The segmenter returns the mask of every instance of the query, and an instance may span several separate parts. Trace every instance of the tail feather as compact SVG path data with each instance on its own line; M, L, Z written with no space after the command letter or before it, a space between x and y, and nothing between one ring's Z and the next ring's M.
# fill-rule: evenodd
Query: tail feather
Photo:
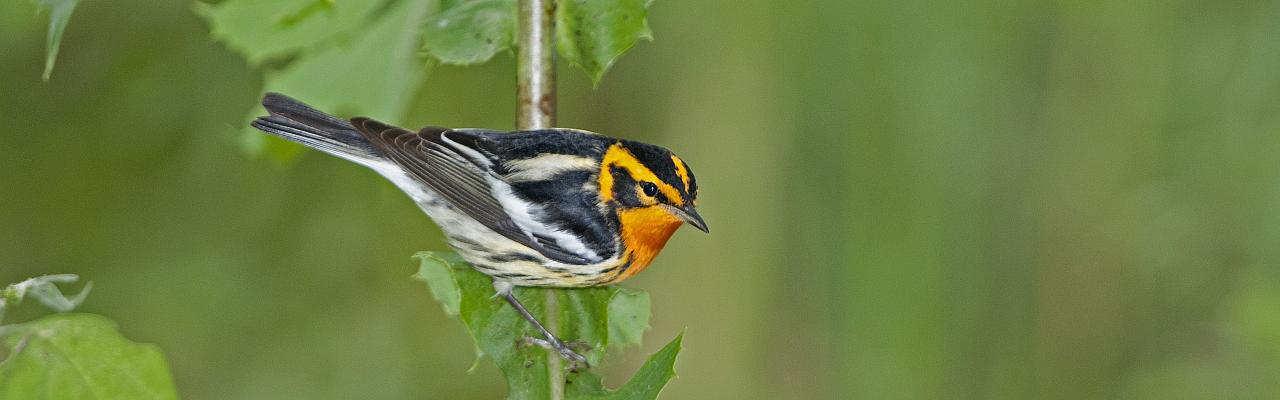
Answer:
M319 111L289 97L275 93L269 93L264 96L262 103L271 115L258 118L251 123L253 127L273 135L309 146L333 155L361 163L381 159L378 152L367 139L362 136L350 122Z

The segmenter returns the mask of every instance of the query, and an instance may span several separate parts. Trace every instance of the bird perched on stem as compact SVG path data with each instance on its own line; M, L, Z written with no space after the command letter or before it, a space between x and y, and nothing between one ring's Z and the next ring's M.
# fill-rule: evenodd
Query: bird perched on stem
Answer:
M531 341L552 349L570 361L583 364L587 361L544 327L511 293L515 286L562 287L590 287L618 283L647 268L679 226L687 222L706 233L708 227L695 209L698 187L691 168L666 148L572 129L545 129L505 133L487 130L427 127L415 132L361 117L345 120L323 113L284 95L268 93L262 103L271 115L255 119L251 126L266 132L374 169L410 196L441 228L451 246L477 270L492 277L495 290L545 336Z

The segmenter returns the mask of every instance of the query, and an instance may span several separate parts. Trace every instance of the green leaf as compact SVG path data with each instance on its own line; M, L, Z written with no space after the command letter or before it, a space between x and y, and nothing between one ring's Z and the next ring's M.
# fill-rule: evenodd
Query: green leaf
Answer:
M653 39L647 23L647 8L651 0L561 0L556 5L557 48L563 58L586 71L597 85L604 74L620 56L632 47L640 39Z
M114 323L104 317L88 314L65 314L46 317L30 323L0 327L0 336L10 356L0 364L0 400L85 399L177 399L176 393L165 358L154 345L133 343L125 339L116 331Z
M424 281L446 310L456 310L476 343L479 354L493 359L507 380L509 399L549 399L551 388L547 357L559 357L542 348L525 344L524 337L540 337L533 328L500 298L496 297L489 277L473 269L454 253L423 252L414 256L421 264L415 277ZM516 288L514 293L537 318L547 321L546 309L548 294L555 297L559 306L557 332L562 339L583 344L591 350L584 353L592 365L598 365L611 345L619 346L639 343L642 333L648 327L649 299L647 294L638 290L614 287L577 289ZM567 379L566 393L583 398L652 398L671 375L671 368L680 346L678 338L648 361L634 378L617 391L604 390L599 376L589 371L569 371L566 364L562 373Z
M471 269L456 254L424 252L414 256L421 262L417 278L426 280L435 297L448 299L453 291L461 294L457 306L445 304L446 309L455 307L477 346L478 357L487 355L495 361L505 377L509 388L508 399L548 399L550 392L547 362L548 352L543 349L520 344L522 338L533 333L529 324L501 299L495 297L490 278ZM516 295L534 315L543 317L545 308L545 298L539 290L528 290L516 289ZM437 287L453 287L443 292L434 292ZM445 273L432 272L443 268Z
M438 11L428 18L423 29L424 39L423 50L430 56L445 64L466 65L481 63L490 59L499 52L515 47L517 6L516 0L442 0Z
M362 33L347 41L309 51L301 58L281 69L271 71L266 75L265 89L290 95L330 113L349 115L366 115L385 120L399 120L403 114L404 108L425 77L425 66L416 54L419 44L417 28L427 14L429 2L413 1L401 1L379 14L379 18L371 21Z
M248 10L270 15L295 15L280 13L314 7L314 0L296 1L273 0L265 2L274 6L242 5L243 0L233 0L210 11L216 34L234 48L243 48L250 60L293 50L297 55L296 59L280 68L268 70L265 75L264 90L285 93L324 111L344 117L362 115L390 121L402 119L404 109L425 77L427 68L417 54L420 45L418 29L431 7L430 1L398 1L379 12L374 12L381 1L357 0L337 2L331 11L323 7L288 28L277 26L275 17L257 16L259 23L236 23L236 17L248 18ZM288 161L299 153L303 147L246 127L241 146L249 153L256 155L266 154L279 161ZM259 107L253 107L245 121L266 113ZM310 36L300 36L298 31L334 39L340 35L343 40L326 40ZM331 21L334 26L313 25Z
M426 282L433 296L442 306L446 313L451 316L458 316L461 300L461 293L456 282L452 277L451 264L462 263L461 259L454 255L443 253L423 252L414 256L421 261L419 271L413 278Z
M641 38L652 39L646 18L649 0L563 0L557 3L556 19L557 31L557 46L562 57L571 63L583 68L597 84L609 67ZM445 64L468 65L485 62L498 53L515 47L518 6L516 0L443 0L437 13L428 18L424 30L424 50L430 56Z
M621 346L628 345L640 345L643 331L649 328L648 323L650 316L650 299L647 292L633 289L619 287L617 292L609 302L609 336L613 345Z
M674 365L675 360L682 346L682 334L667 344L664 348L649 357L643 366L626 384L615 390L610 390L603 387L601 378L589 371L582 372L579 377L571 377L566 386L566 399L598 399L621 400L655 399L668 381L675 376Z
M295 25L300 22L305 20L318 11L333 11L336 4L333 0L312 0L310 4L302 8L292 15L288 15L280 20L280 25L287 28Z
M385 0L344 0L340 2L331 2L320 0L229 0L216 5L197 3L196 12L210 22L212 36L246 57L250 63L259 64L273 58L294 55L306 49L340 40L347 40L365 30L376 12Z
M58 54L63 33L75 8L78 4L78 0L38 0L40 8L47 8L50 12L50 20L46 40L46 55L45 66L42 77L45 81L49 80Z

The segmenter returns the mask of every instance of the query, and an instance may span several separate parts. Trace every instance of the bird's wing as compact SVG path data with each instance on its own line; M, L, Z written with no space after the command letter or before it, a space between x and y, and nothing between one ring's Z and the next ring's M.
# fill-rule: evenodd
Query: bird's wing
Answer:
M600 261L592 254L567 250L554 240L528 227L530 220L521 225L512 216L512 208L521 208L518 197L510 193L510 187L490 173L493 161L473 143L465 143L477 139L467 135L451 136L446 128L430 127L414 132L365 118L354 118L351 123L389 159L403 168L407 174L441 195L449 204L499 234L533 249L552 260L564 263L581 265Z

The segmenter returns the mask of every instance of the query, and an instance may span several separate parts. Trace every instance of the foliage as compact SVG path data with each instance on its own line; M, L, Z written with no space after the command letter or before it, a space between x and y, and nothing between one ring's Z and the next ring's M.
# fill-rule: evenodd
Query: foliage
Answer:
M466 65L481 63L515 47L517 4L515 0L475 0L407 1L361 0L333 1L319 0L229 0L216 5L198 4L197 11L210 22L212 35L246 57L250 63L267 69L263 90L287 93L320 109L344 115L366 115L391 121L402 120L406 104L427 76L427 64L418 53L447 64ZM651 37L646 18L647 0L563 0L557 10L557 46L563 59L583 69L597 84L610 66L640 39ZM247 128L242 140L247 151L254 154L269 154L279 159L289 159L298 153L300 147L277 138L255 133ZM254 107L245 120L262 113Z
M556 11L557 47L562 57L587 72L591 77L594 83L598 84L604 74L620 56L632 47L639 39L653 39L647 21L647 8L652 0L562 0L558 2Z
M647 8L651 1L643 0L562 0L557 2L555 15L557 47L562 58L581 68L598 84L610 66L639 40L653 38L646 19ZM515 47L517 7L516 0L483 0L475 1L443 0L439 11L429 18L425 27L424 49L428 55L446 64L467 65L485 62L498 53Z
M46 317L30 323L0 327L0 338L10 353L9 358L0 363L0 400L85 399L176 399L177 397L165 358L156 346L129 342L116 331L114 323L103 317L90 314L65 314Z
M381 17L374 15L383 0L344 0L329 7L316 8L316 0L261 0L255 1L231 0L215 5L197 3L196 11L210 21L211 35L246 57L250 63L260 65L273 59L291 57L336 42L350 40Z
M432 14L425 23L423 30L423 50L432 57L446 64L463 65L482 63L490 59L498 53L515 47L517 7L517 0L442 0L438 11Z
M426 66L417 56L419 36L417 30L429 11L430 1L401 1L382 8L386 2L379 0L349 0L331 4L309 0L230 0L215 6L201 6L197 10L210 21L213 36L245 56L251 63L266 67L264 91L282 92L301 99L320 109L340 114L365 115L392 121L401 119L407 103L426 76ZM280 139L261 134L246 126L242 141L251 154L269 154L278 159L289 159L298 153L300 147ZM256 107L246 117L246 121L263 113ZM280 66L279 60L289 60Z
M424 281L447 313L461 318L476 343L478 355L492 358L507 379L509 399L551 399L551 376L546 359L557 355L541 348L523 343L525 337L537 337L538 333L512 308L494 294L491 278L474 270L454 254L423 252L414 257L421 262L417 278ZM549 321L546 311L548 293L555 297L560 307L555 316L558 321L555 331L566 340L584 345L591 350L584 354L592 365L599 364L608 349L638 344L649 320L649 298L645 292L619 287L600 287L568 290L529 288L516 288L516 296L543 322ZM632 379L616 390L605 389L599 376L588 370L564 370L566 381L564 397L574 399L653 399L674 374L673 365L680 348L681 337L677 337L649 359Z
M88 314L65 314L45 317L35 321L16 325L0 325L0 342L8 355L0 364L0 400L87 399L177 399L176 393L165 358L155 346L134 343L125 339L116 331L114 323L104 317ZM77 280L76 275L49 275L26 280L0 290L0 314L6 306L16 305L29 295L48 307L59 312L71 311L81 303L89 292L89 284L78 295L67 298L53 283L71 283Z

